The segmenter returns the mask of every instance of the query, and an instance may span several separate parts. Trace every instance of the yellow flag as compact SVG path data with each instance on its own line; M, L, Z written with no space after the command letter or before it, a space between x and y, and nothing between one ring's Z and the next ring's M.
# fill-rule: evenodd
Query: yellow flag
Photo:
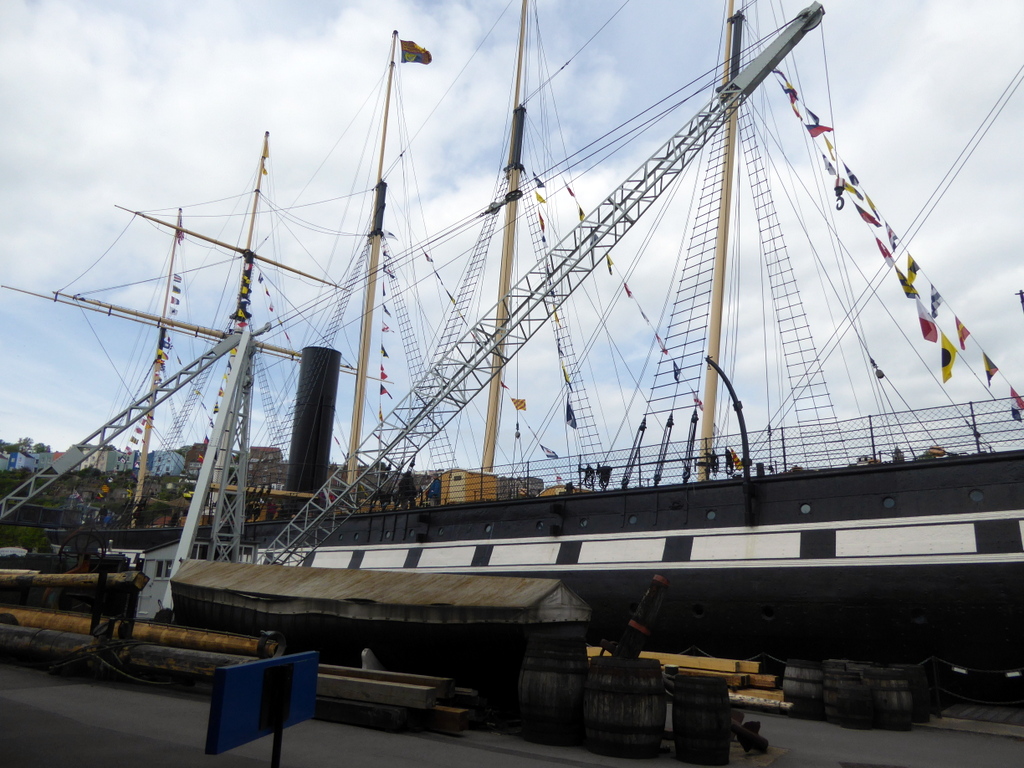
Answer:
M865 197L866 201L874 214L878 217L878 213L870 197L865 193Z
M908 252L908 267L907 282L912 285L915 280L919 270L919 266L910 254Z
M608 270L609 274L612 274L612 270L613 262L610 256L606 254L606 258Z
M540 194L540 193L535 191L535 195L537 202L544 204L547 201Z
M523 411L527 410L526 403L526 399L515 398L511 398L513 404L516 410L520 410Z
M830 155L833 161L837 161L835 155L833 146L827 137L823 137L827 147Z
M585 218L585 214L581 206L578 205L578 210L579 220L582 222Z
M429 51L412 41L401 40L401 59L402 63L415 63L428 64L432 62L432 57Z
M941 335L941 346L942 348L941 355L943 382L947 381L951 378L953 365L957 354L955 347L946 336L943 332Z

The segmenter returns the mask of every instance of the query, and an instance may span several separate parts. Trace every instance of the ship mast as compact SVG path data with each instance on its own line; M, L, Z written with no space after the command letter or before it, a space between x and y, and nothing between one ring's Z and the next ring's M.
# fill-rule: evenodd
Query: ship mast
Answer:
M721 179L721 195L717 226L707 353L708 358L717 363L720 353L726 267L735 167L737 127L737 113L734 109L729 116L724 127L725 150ZM699 480L709 480L712 460L717 394L719 378L714 366L709 365L706 371L703 404L704 417L701 424L701 458L698 475ZM726 35L724 51L722 84L723 88L734 78L739 68L743 14L734 14L734 0L728 0L728 23L732 25L732 35Z
M514 104L508 163L505 170L508 181L498 292L497 325L499 338L507 323L509 314L507 305L503 300L510 288L516 240L516 225L518 202L522 195L519 186L523 166L521 162L525 109L520 103L520 98L528 0L523 0L522 6L514 97ZM499 342L494 351L491 365L494 373L489 385L481 470L485 472L493 471L502 396L501 370L505 362L503 342Z
M175 233L172 244L161 319L158 325L158 340L157 351L153 363L150 394L150 405L155 407L155 400L161 377L164 361L166 357L165 346L167 335L167 327L163 321L167 319L172 290L176 250L183 237L180 231ZM140 453L137 483L133 500L133 509L138 510L144 494L144 488L147 475L147 466L153 421L153 411L144 420L142 447ZM182 209L178 209L178 227L182 225Z
M395 68L395 53L398 36L398 30L393 31L384 109L381 141L374 199L374 217L371 231L369 235L371 248L366 281L361 327L360 345L357 366L354 398L352 411L347 469L348 482L353 481L358 474L358 450L361 444L363 415L367 381L369 377L368 365L374 324L374 309L381 242L383 235L383 218L386 201L386 184L383 180L383 166L387 134L390 96Z

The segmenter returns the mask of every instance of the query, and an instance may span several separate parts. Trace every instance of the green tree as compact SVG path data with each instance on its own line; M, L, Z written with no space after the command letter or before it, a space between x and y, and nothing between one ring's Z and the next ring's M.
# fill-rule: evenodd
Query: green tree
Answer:
M33 442L30 437L24 437L15 442L9 443L5 441L0 441L0 450L7 453L11 453L19 451L28 451Z
M32 552L51 552L51 546L42 529L24 526L4 525L0 527L0 546L13 546L22 547Z
M50 446L41 442L38 442L32 445L31 453L49 453L53 451Z

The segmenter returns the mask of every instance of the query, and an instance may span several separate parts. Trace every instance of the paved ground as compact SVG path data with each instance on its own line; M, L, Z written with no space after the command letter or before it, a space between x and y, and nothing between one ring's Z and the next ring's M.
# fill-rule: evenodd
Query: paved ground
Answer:
M0 664L0 765L4 768L171 768L248 768L270 764L271 740L266 738L217 757L203 754L209 705L209 696L194 690L105 683L55 677L40 671ZM744 755L735 744L732 765L784 768L1019 768L1024 767L1024 728L946 721L910 732L850 731L825 723L810 722L751 712L747 718L762 721L762 732L773 745L768 755ZM510 768L522 766L637 766L643 762L593 756L582 747L566 748L531 745L516 736L470 730L460 737L429 733L394 734L309 720L284 732L282 765L291 768L437 766L441 768ZM677 764L668 752L649 764ZM987 727L995 733L976 732Z

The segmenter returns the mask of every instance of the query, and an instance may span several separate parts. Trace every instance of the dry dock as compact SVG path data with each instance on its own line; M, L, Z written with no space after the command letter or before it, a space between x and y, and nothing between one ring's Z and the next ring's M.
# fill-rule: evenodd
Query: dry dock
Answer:
M220 756L206 756L203 750L210 698L205 691L176 688L148 687L56 677L41 671L0 663L0 764L7 768L108 768L112 766L143 766L147 768L249 768L270 763L270 739L256 742ZM845 730L832 725L752 712L747 719L758 719L773 746L767 755L735 753L731 765L788 768L961 768L968 765L984 768L1020 768L1024 763L1024 727L970 723L941 721L906 732ZM524 766L603 766L682 765L668 753L648 762L595 756L582 747L550 747L527 743L517 736L472 730L459 737L426 732L394 734L312 720L285 731L282 765L294 768L322 768L341 766L388 768L435 766L442 768L518 768Z

